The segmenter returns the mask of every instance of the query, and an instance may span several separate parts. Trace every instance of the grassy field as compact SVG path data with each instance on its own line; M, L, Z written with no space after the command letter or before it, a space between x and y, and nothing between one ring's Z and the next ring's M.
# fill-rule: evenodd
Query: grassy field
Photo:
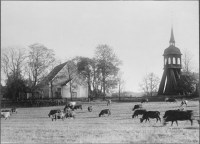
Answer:
M51 109L64 108L64 106L41 107L27 108L18 108L18 114L12 114L10 119L4 120L4 118L1 118L1 143L199 143L199 125L195 119L192 127L189 121L179 121L179 126L177 126L175 122L172 127L170 122L165 126L163 126L163 122L156 123L156 119L150 119L150 124L149 122L145 123L146 122L140 123L139 118L141 117L132 119L132 115L133 113L132 109L135 104L139 104L139 102L113 103L108 107L105 102L95 101L97 102L83 103L83 110L76 110L76 119L66 119L63 121L59 119L56 121L52 121L47 115ZM171 109L177 109L181 108L180 105L180 101L176 103L154 102L144 103L143 108L150 110L157 110L161 112L161 117L163 117L165 111ZM199 101L189 101L188 107L183 106L189 110L194 110L196 118L199 119ZM107 108L111 109L111 116L97 117L101 110ZM93 105L93 110L91 113L86 110L89 105Z

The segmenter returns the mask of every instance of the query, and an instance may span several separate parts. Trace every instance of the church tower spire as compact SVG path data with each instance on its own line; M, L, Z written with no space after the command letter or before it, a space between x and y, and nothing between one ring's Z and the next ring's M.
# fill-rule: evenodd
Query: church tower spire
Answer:
M173 31L173 26L171 29L171 35L170 42L169 40L170 45L174 45L175 47L175 41Z

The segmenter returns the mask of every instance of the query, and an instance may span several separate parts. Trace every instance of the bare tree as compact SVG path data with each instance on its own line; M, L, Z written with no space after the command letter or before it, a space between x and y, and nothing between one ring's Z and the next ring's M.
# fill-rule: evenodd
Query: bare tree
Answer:
M55 55L53 50L49 49L43 45L41 44L36 43L29 46L30 49L28 59L29 76L31 92L34 98L35 91L37 90L39 86L38 84L47 76L48 72L47 70L55 60L54 55Z
M11 84L12 82L12 97L14 101L16 98L16 96L19 91L19 86L18 82L21 81L23 81L23 75L22 77L24 70L24 65L27 55L26 57L26 53L25 49L21 48L16 46L17 47L12 47L4 48L2 51L1 63L2 69L4 73L7 78L7 84ZM8 81L9 78L9 83Z
M160 79L159 81L159 77L157 77L154 73L150 73L145 77L144 77L141 84L139 84L139 85L141 89L147 96L149 93L151 97L155 91L156 92L157 92Z
M123 78L123 73L120 71L118 74L117 78L118 82L119 90L119 100L121 100L121 94L123 91L125 86L125 82Z
M107 78L112 75L116 76L119 70L118 66L122 63L121 62L118 58L114 53L111 47L107 45L98 45L95 51L95 58L96 58L98 62L98 66L101 71L102 78L102 82L103 86L102 85L104 97L102 98L105 99L106 83Z
M10 47L2 49L2 53L1 60L2 69L5 75L8 77L11 72L13 74L15 78L18 78L20 74L21 74L24 69L23 70L25 60L27 56L26 57L25 49L18 47Z
M183 72L192 72L194 68L193 54L188 50L186 49L185 48L183 53L182 60L182 64Z

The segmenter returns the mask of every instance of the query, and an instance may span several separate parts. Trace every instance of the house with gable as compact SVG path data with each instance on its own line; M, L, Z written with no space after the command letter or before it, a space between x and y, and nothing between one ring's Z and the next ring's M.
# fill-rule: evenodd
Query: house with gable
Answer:
M71 82L71 86L72 98L87 98L88 96L88 86L86 82L79 76L78 78L76 70L72 73L69 74L69 62L65 62L55 67L47 76L45 80L45 84L42 89L42 98L71 98L70 89L70 84Z

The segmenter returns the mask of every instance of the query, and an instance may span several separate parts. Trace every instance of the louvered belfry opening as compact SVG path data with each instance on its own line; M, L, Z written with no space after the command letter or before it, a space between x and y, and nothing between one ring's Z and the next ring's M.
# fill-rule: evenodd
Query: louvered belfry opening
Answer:
M181 69L182 68L181 63L181 55L182 55L179 48L175 47L175 41L173 31L173 27L171 30L171 35L169 43L169 47L164 50L164 55L163 53L164 59L164 70L160 84L158 92L158 95L173 95L178 94L177 87L177 82L180 77Z

